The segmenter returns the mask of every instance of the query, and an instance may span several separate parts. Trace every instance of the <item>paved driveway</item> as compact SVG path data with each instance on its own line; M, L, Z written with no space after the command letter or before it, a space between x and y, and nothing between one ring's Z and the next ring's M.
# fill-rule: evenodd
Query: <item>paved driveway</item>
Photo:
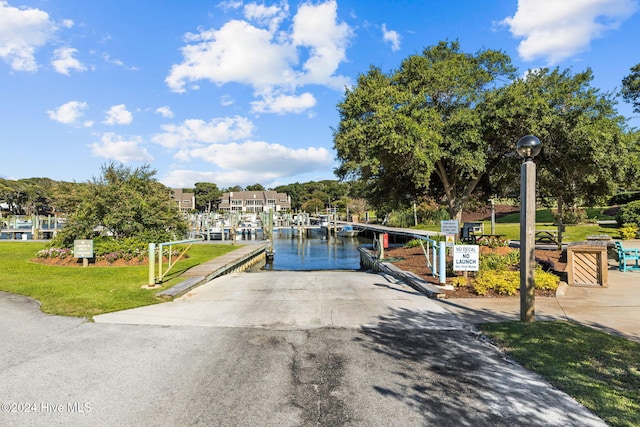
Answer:
M494 348L474 335L469 328L432 301L383 276L356 272L310 273L271 272L232 275L209 284L177 302L133 310L126 314L98 316L96 324L78 319L41 314L36 301L0 292L0 376L1 426L104 425L172 426L176 425L277 426L345 425L358 426L605 426L600 421L566 395L555 390L537 376L508 361Z
M304 329L326 327L338 327L357 328L363 325L373 325L377 323L381 315L399 310L408 310L424 314L425 324L415 326L427 326L431 329L460 329L463 324L450 312L411 288L386 275L344 271L285 272L262 271L251 273L238 273L223 276L193 290L184 296L169 303L144 307L96 316L95 321L99 323L218 326L223 327L263 327L279 329Z

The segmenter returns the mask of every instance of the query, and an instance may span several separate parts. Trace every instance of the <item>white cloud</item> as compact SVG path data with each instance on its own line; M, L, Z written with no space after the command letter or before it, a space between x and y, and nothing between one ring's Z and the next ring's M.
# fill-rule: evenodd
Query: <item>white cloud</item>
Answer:
M219 30L204 31L199 34L189 36L190 41L197 41L197 44L190 44L182 48L182 53L185 59L181 64L173 65L170 74L165 80L171 89L177 92L185 92L185 83L205 79L219 85L231 82L236 82L259 87L293 82L294 76L288 65L295 61L295 51L287 46L273 43L273 36L269 31L257 28L244 21L233 20L227 23Z
M88 69L77 59L73 56L78 53L77 49L69 47L63 47L55 50L53 56L52 64L54 68L57 72L68 76L70 70L82 71L86 71Z
M294 18L292 38L294 45L299 47L306 46L310 48L309 59L302 65L306 73L299 78L302 83L323 84L342 91L347 81L345 77L333 75L340 63L346 59L346 49L349 39L353 34L351 28L345 23L337 23L337 1L328 1L317 5L308 3L302 4Z
M224 186L224 184L219 184L218 175L216 172L209 171L205 172L180 169L176 169L171 171L168 175L160 179L160 182L171 188L188 188L193 187L196 182L211 182Z
M238 9L242 7L243 5L243 1L241 0L227 0L219 3L218 6L219 7L226 11L234 9Z
M35 71L38 67L35 57L36 50L45 45L51 40L57 29L56 24L49 19L49 15L42 10L23 7L18 8L9 6L7 2L0 0L0 57L10 64L12 69L18 71Z
M569 1L547 0L519 0L517 11L514 16L505 18L501 23L507 26L515 37L524 39L519 45L518 50L520 57L528 62L543 57L552 65L578 53L588 50L590 44L593 39L603 37L608 30L617 29L623 21L632 15L637 10L637 3L633 0L573 0Z
M127 125L131 123L133 119L132 113L127 110L125 104L120 104L111 107L106 113L106 117L104 123L110 125Z
M89 145L92 149L92 154L97 157L101 157L115 160L122 163L141 162L149 162L154 159L147 150L142 145L142 138L136 136L126 139L122 136L112 133L106 133L102 136L101 141Z
M165 125L161 126L163 133L157 134L152 137L152 141L166 148L174 148L199 147L203 144L216 144L250 137L254 129L253 123L249 119L238 116L233 117L213 119L208 122L198 119L193 119L185 120L181 125Z
M225 94L220 97L220 102L222 106L229 106L234 104L235 102L234 98L230 95L229 94Z
M274 113L278 114L291 113L300 113L314 107L317 103L317 99L310 93L307 92L297 96L293 95L279 95L275 96L268 94L264 96L262 100L252 102L252 111L260 113Z
M256 176L262 176L266 174L281 176L294 175L320 169L326 169L331 163L333 157L329 151L323 148L303 148L295 149L286 147L279 144L271 144L259 141L248 141L241 143L214 144L204 147L185 150L181 153L182 159L195 158L206 161L227 170L251 172Z
M400 36L398 32L393 30L387 30L386 25L387 24L383 24L382 26L383 40L390 43L392 51L396 51L400 50Z
M75 101L71 101L62 105L54 110L48 110L47 113L50 119L66 124L73 124L77 122L83 115L88 106L86 102Z
M139 69L138 67L134 66L130 66L126 65L123 61L116 58L112 58L108 53L103 53L101 56L104 61L110 64L118 66L131 71L138 71Z
M281 145L255 141L248 141L243 143L215 144L206 147L190 150L183 150L182 160L193 158L201 159L218 167L215 171L201 172L182 169L173 170L169 175L161 179L164 184L173 187L188 187L199 181L214 182L220 187L239 185L243 186L259 182L268 187L277 180L309 173L315 171L324 171L331 166L333 156L329 151L323 148L314 148L294 149L285 147Z
M173 113L169 106L164 106L156 109L156 113L161 115L162 117L167 118L171 118L173 117Z
M331 0L319 4L303 3L295 14L290 31L282 22L288 14L287 2L268 7L252 3L244 7L245 18L250 19L251 23L246 20L231 20L218 29L203 30L196 34L188 34L184 37L187 44L182 48L183 62L173 65L164 82L174 91L179 92L197 88L196 83L205 79L217 85L233 82L253 86L256 96L275 92L296 98L295 89L306 84L318 84L341 90L350 80L346 77L335 74L341 62L346 61L346 48L353 33L348 24L338 22L336 1ZM266 105L270 102L263 98L262 103ZM300 58L307 58L304 62L300 63Z
M280 6L273 5L271 6L266 6L263 4L251 3L244 6L244 15L248 20L256 22L261 25L267 27L271 32L275 32L282 22L288 15L289 9L287 2L281 2Z

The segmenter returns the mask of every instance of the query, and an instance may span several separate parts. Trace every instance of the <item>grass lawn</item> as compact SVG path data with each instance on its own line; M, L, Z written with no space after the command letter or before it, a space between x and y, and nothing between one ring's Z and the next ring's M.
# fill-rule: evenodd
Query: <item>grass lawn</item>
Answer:
M640 343L635 342L586 327L562 321L532 323L512 322L482 324L478 327L511 357L527 369L538 373L554 386L570 395L583 405L612 426L640 426Z
M563 235L563 242L570 242L585 241L587 236L592 235L607 234L614 238L621 237L616 224L611 224L601 225L593 223L588 224L570 225L566 225ZM502 235L508 240L519 240L520 234L519 213L512 213L496 219L495 228L495 234ZM554 225L554 219L550 209L540 209L536 211L536 230L557 230L557 226ZM595 208L587 208L587 217L599 220L613 220L615 218L602 214L603 209ZM417 228L439 232L440 230L440 223L431 225L421 225ZM485 234L490 234L491 230L491 220L483 221Z
M37 252L45 247L45 242L15 242L5 241L0 243L0 290L31 297L39 301L43 312L60 315L88 317L99 314L158 303L162 301L154 295L158 291L172 286L180 282L179 274L191 267L236 249L239 246L210 244L194 245L189 249L190 258L179 261L166 278L162 288L150 290L140 288L148 282L148 266L108 267L91 266L87 268L79 267L49 266L30 262L35 257Z

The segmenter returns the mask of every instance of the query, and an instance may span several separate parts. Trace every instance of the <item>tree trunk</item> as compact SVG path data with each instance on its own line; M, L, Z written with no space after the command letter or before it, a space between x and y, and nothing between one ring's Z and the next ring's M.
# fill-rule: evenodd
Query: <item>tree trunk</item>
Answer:
M558 249L560 250L562 246L563 230L563 200L562 196L559 196L558 199L557 203L558 207L557 208L558 216L557 220L558 232Z

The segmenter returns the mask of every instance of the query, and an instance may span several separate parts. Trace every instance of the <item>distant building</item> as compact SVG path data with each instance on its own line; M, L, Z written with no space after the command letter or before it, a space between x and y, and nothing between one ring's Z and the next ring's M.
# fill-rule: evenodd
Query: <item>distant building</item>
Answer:
M275 191L241 191L239 192L233 192L223 193L218 206L219 211L233 211L251 213L261 212L270 210L277 211L289 210L291 207L291 201L289 196L285 193L278 193Z
M181 212L188 212L196 208L195 199L195 193L185 192L181 189L177 189L173 188L172 191L172 197L176 202Z

